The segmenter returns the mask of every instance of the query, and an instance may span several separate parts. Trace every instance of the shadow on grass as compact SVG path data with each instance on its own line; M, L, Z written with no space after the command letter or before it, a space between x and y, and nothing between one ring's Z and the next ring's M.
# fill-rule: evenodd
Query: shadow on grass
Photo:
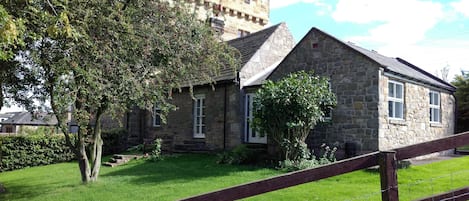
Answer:
M162 161L153 162L149 161L142 161L132 166L124 168L104 174L102 174L102 177L119 177L126 176L133 177L129 181L138 184L144 184L170 181L173 183L182 183L202 178L225 176L235 172L246 171L254 171L262 168L261 167L249 166L220 165L216 163L216 156L207 154L183 154L185 155L171 156L166 158Z
M41 195L46 194L53 193L58 188L68 188L72 189L82 185L79 181L74 184L70 183L65 184L61 181L51 182L51 180L47 180L42 183L31 184L28 178L24 178L22 179L17 179L13 181L5 182L5 186L6 190L4 193L0 193L0 200L16 200L20 199L25 200L30 200Z

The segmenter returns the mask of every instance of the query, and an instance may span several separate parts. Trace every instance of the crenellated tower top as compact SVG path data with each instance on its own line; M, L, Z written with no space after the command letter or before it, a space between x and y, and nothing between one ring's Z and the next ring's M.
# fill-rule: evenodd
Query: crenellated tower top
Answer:
M195 9L198 15L201 20L206 19L211 23L212 27L222 33L222 40L229 40L240 37L262 30L269 21L269 0L186 0L189 2L193 3Z

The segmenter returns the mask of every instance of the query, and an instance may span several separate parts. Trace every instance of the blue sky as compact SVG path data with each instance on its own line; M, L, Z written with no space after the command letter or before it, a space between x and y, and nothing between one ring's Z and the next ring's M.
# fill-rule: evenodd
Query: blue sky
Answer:
M429 72L434 74L447 65L450 69L449 80L453 78L455 74L460 74L461 69L469 70L469 0L326 0L270 0L270 23L275 24L285 21L298 43L311 27L316 27L344 41L350 41L367 49L373 49L386 56L403 58Z
M453 78L455 74L460 74L461 69L469 70L469 0L270 0L270 24L276 24L282 22L286 22L297 42L314 26L344 41L350 41L365 48L375 50L386 56L393 57L400 57L416 65L429 72L434 74L445 66L450 66L449 80ZM2 112L18 110L17 106L12 108L2 108Z

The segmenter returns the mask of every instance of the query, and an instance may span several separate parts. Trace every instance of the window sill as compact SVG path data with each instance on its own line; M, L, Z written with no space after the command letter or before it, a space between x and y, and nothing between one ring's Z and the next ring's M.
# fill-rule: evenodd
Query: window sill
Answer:
M407 122L403 119L388 119L388 123L391 124L405 126L407 126Z
M430 127L435 127L442 128L443 126L443 124L438 122L430 122Z

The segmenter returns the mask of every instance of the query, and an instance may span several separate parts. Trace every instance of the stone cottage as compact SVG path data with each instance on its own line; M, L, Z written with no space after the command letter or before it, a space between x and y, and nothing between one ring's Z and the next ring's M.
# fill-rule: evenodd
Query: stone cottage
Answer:
M246 129L245 106L245 93L243 89L244 84L252 78L276 65L288 54L295 44L292 36L285 23L280 23L252 34L228 41L229 45L237 49L241 54L241 64L239 69L234 70L222 70L219 75L213 78L216 82L213 87L208 83L193 86L193 98L189 91L189 87L183 88L181 93L175 92L172 96L172 102L178 109L168 114L166 124L162 124L158 116L153 116L150 111L135 110L127 115L127 127L131 141L139 142L152 140L157 137L167 139L176 150L187 151L199 151L229 149L243 142L260 143L266 143L265 137L248 135L244 132L252 130ZM252 101L247 103L252 107Z
M35 130L40 127L44 127L49 129L53 133L58 132L56 131L57 121L55 115L47 114L49 113L37 112L33 113L29 112L12 112L1 115L4 117L2 121L0 121L0 133L4 133L13 134L21 133L22 130L26 129Z
M301 70L312 70L318 75L328 77L330 81L331 89L337 96L337 107L333 110L329 121L317 126L309 137L308 144L313 148L325 143L336 146L348 156L379 150L385 150L426 141L453 134L455 126L455 87L425 71L400 58L392 58L381 55L374 51L367 50L348 42L343 42L328 34L313 27L266 79L279 80L289 73ZM262 83L263 77L251 82L251 88L257 86Z
M455 99L453 95L455 87L400 58L390 58L348 42L343 42L316 28L312 28L300 42L294 46L293 39L285 24L282 23L244 37L227 42L242 53L242 66L234 73L227 73L217 77L214 90L209 84L195 86L193 100L187 88L173 96L173 102L179 109L169 114L167 124L161 124L159 117L152 117L151 112L136 110L128 116L127 127L131 136L140 141L157 137L168 139L175 150L192 151L229 149L242 143L268 144L267 136L261 136L250 127L255 93L266 79L278 80L290 73L302 70L313 70L316 74L330 78L331 90L337 95L338 105L331 111L328 121L315 126L307 141L310 148L316 148L325 143L339 148L338 158L348 157L378 150L385 150L426 141L450 135L454 132Z

